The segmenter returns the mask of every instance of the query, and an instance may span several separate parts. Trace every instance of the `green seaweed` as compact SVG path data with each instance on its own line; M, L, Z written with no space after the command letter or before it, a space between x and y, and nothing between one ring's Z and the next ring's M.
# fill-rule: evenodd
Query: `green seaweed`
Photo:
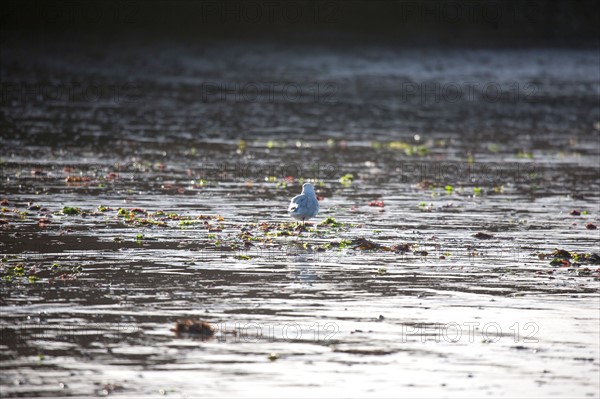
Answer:
M341 227L342 224L338 222L332 217L328 217L318 225L324 226L335 227Z
M354 180L354 175L350 173L341 176L339 180L339 181L343 187L350 187L352 184Z

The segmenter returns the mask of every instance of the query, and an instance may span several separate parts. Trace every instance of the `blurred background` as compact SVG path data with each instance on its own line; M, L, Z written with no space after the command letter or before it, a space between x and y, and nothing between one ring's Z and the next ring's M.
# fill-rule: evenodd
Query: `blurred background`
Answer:
M385 42L410 44L433 43L440 44L459 43L467 45L486 44L522 45L526 44L575 45L598 44L597 32L599 5L594 1L540 0L518 1L483 1L463 0L441 1L426 0L422 1L406 0L395 1L375 0L299 0L284 2L266 0L182 1L151 0L147 1L49 1L30 0L4 2L2 20L3 29L14 29L26 32L96 32L104 35L140 32L149 35L187 35L193 38L218 37L242 38L279 35L303 35L320 34L320 39L325 39L332 34L355 34L372 43Z
M304 134L355 137L415 131L507 136L513 132L542 134L574 129L576 134L592 127L598 91L598 30L600 5L595 1L336 1L214 1L11 1L3 3L1 37L2 129L4 137L34 134L26 126L39 116L31 111L44 109L58 121L64 118L59 105L69 103L69 122L45 126L53 140L75 140L93 130L92 136L129 135L147 136L187 134L196 137L233 137L280 134L282 130ZM93 103L96 122L106 128L91 128L79 105L86 107ZM27 121L17 118L28 114Z

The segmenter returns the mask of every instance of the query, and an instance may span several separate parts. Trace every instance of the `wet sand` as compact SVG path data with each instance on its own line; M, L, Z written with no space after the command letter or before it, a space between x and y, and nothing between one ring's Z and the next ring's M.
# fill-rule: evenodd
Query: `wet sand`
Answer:
M600 123L598 65L596 50L543 48L514 49L412 48L348 43L335 47L269 42L150 42L135 37L76 45L60 39L38 44L9 34L2 52L1 184L2 204L0 290L2 344L0 381L3 396L136 396L205 397L407 396L426 397L599 397L599 290L598 237L600 177L598 172ZM284 211L305 180L315 181L322 211L301 234ZM176 336L171 329L182 318L204 319L216 328L215 337Z

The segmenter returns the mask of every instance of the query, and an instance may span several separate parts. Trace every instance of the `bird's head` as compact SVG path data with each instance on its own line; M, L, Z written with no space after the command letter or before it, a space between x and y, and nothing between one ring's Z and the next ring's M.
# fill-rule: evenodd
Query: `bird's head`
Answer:
M305 192L310 193L314 193L314 188L312 184L310 183L304 183L302 187L302 191Z

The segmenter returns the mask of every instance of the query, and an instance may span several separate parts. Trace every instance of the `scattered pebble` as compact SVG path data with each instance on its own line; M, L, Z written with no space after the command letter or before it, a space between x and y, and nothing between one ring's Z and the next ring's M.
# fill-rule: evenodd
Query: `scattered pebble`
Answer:
M405 253L410 251L411 250L411 246L408 244L400 244L391 247L391 250L397 253Z
M353 249L358 250L380 250L389 251L392 250L388 247L383 246L372 241L368 240L364 238L359 238L352 240Z
M561 250L557 249L551 254L552 257L562 259L571 259L571 253L565 250Z
M182 320L177 320L176 325L171 331L175 332L176 335L185 334L207 336L212 336L215 334L215 330L213 326L209 323L205 321L201 321L192 319L180 319Z

